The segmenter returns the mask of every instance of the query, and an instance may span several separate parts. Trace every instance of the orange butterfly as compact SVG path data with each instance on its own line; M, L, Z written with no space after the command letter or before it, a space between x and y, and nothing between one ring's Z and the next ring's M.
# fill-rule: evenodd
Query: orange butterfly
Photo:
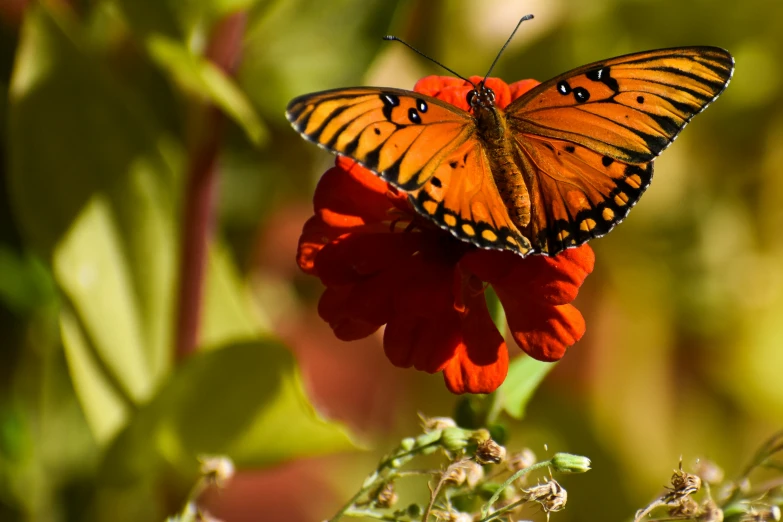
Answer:
M731 78L735 61L727 51L713 47L681 47L627 55L582 66L536 86L503 110L494 105L494 92L481 80L468 95L469 112L419 93L389 88L363 87L332 90L305 95L290 101L286 117L303 137L330 151L352 158L407 195L412 205L421 214L458 238L483 248L509 250L524 256L533 253L552 255L604 235L622 221L650 183L653 172L652 162L676 137L686 124L720 95Z

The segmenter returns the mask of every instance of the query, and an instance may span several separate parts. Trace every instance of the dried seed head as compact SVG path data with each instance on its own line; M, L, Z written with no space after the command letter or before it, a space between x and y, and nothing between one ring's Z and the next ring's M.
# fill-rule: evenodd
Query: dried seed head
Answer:
M707 499L702 506L702 513L696 517L699 522L723 522L724 518L724 514L723 512L712 499Z
M567 492L555 479L550 479L543 483L523 490L523 495L526 501L539 503L544 511L548 513L562 510L565 506L567 501Z
M673 518L682 518L689 519L694 517L699 511L699 506L697 502L690 497L687 496L680 499L678 504L669 509L669 515Z
M202 475L208 484L214 485L221 488L233 477L235 470L233 463L228 457L222 456L212 456L202 455L197 458L201 465L200 470Z
M380 486L373 492L371 496L375 505L382 508L388 508L396 504L398 500L398 496L395 490L394 483L392 482L386 482Z
M492 463L497 464L503 461L506 455L506 449L490 438L478 444L475 455L477 462L484 464Z
M484 478L484 470L482 466L476 462L471 460L467 460L463 465L467 475L466 482L471 489L475 488L478 483Z
M669 505L678 505L682 499L700 490L701 486L701 480L699 476L682 471L682 462L680 462L679 470L675 470L672 476L670 490L663 498L663 502Z
M449 511L432 509L431 513L437 520L447 522L473 522L473 518L472 515L454 510L450 510Z
M512 471L518 471L529 467L533 465L538 461L533 451L528 448L526 448L519 452L511 455L506 463Z
M419 413L419 416L423 430L426 432L441 430L452 427L457 427L456 421L448 417L427 417Z

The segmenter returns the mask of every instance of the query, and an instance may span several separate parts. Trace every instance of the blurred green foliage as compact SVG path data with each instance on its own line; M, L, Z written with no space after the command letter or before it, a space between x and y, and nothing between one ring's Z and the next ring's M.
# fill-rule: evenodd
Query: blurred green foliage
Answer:
M530 77L542 80L590 61L645 49L694 44L723 46L734 54L738 66L730 88L656 162L656 180L624 225L594 244L598 262L577 303L587 319L588 333L552 372L509 432L513 446L548 447L591 456L595 470L569 490L569 507L559 520L624 520L654 496L680 458L710 457L736 472L751 451L783 418L783 174L783 3L661 0L400 1L378 0L70 0L31 2L8 0L0 4L0 198L0 520L159 520L177 511L197 473L196 453L227 453L246 469L355 448L342 424L318 420L303 392L293 356L273 335L283 335L297 352L314 337L329 351L319 364L338 375L354 394L384 398L378 383L394 382L404 391L373 404L372 414L327 407L383 448L409 428L417 409L432 415L452 414L455 403L436 376L362 377L374 368L351 366L345 345L329 343L314 315L319 283L297 274L293 261L297 229L306 217L313 186L331 159L292 133L282 113L289 98L306 92L367 83L409 88L422 75L444 73L401 46L381 42L380 35L394 33L464 75L483 74L520 15L533 12L492 73L510 82ZM209 104L218 106L230 121L219 155L218 219L208 264L200 351L182 364L174 364L172 349L185 175ZM286 489L310 501L246 519L321 519L360 483L378 456L331 460L321 475L330 488L325 499L292 483ZM234 79L206 61L205 52L215 23L240 9L247 15L239 68ZM533 389L523 379L510 381L497 408L520 416ZM327 387L308 384L316 404L330 403ZM520 364L520 375L542 377L547 369ZM260 490L259 507L272 495ZM377 338L367 348L382 353Z

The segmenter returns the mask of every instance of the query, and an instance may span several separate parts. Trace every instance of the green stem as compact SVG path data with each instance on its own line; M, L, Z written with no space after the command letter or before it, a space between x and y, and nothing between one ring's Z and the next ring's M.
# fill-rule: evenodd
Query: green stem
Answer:
M364 486L327 522L336 522L349 511L362 496L368 493L383 480L388 480L390 475L387 471L396 469L390 465L395 460L414 455L429 447L439 445L441 441L438 439L430 443L419 446L401 453L396 453L380 463L378 467L364 482Z
M369 492L375 485L378 481L378 479L381 475L382 465L378 470L374 471L372 475L368 476L364 483L365 484L331 519L327 522L336 522L354 506L358 499Z
M513 510L527 502L527 499L521 499L490 514L484 518L481 519L477 522L487 522L494 519L499 517L508 512L513 511Z
M396 517L392 515L377 512L370 510L350 509L343 513L347 516L360 517L360 516L365 517L388 521L397 522L409 522L409 520Z
M499 488L482 509L481 514L482 520L487 519L488 513L492 506L499 498L506 488L519 478L524 475L535 470L550 466L550 460L546 460L533 465L518 471L509 477Z

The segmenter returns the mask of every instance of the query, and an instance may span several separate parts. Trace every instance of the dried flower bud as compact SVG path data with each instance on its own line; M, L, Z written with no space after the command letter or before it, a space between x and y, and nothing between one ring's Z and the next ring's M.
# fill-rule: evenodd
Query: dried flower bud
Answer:
M472 515L454 510L449 510L449 511L433 509L431 513L437 520L447 522L473 522L473 518Z
M567 492L555 479L551 479L541 484L522 490L525 500L539 503L544 511L548 513L562 510L565 506L567 501Z
M475 488L478 483L484 478L484 470L482 466L476 462L471 460L467 460L463 465L467 475L466 482L471 489Z
M383 508L388 508L396 504L398 500L398 496L395 490L394 483L392 482L387 482L383 484L373 492L372 497L376 506Z
M420 414L419 416L423 430L426 432L442 430L448 428L457 427L456 421L448 417L427 417Z
M723 512L712 499L707 499L702 506L702 513L696 518L700 522L723 522L724 518L724 514Z
M528 468L537 462L537 458L533 451L528 448L526 448L519 452L511 455L506 463L512 471L517 471Z
M565 473L582 473L590 470L591 461L587 457L565 453L556 453L551 460L552 467L556 472Z
M452 427L442 430L441 440L443 447L452 452L456 452L464 449L467 445L470 438L473 433L472 431L456 427Z
M221 488L233 477L235 470L233 463L228 457L222 456L209 456L204 455L197 457L201 465L200 471L205 480L209 483Z
M740 518L740 522L779 522L781 519L781 511L778 506L772 505L774 506L765 507L761 509L751 508Z
M478 444L475 455L477 461L481 464L485 464L492 463L497 464L503 461L506 455L506 449L490 438Z
M449 482L457 486L459 486L465 483L467 479L467 470L463 466L459 464L455 464L448 467L444 473L442 479L443 482Z

